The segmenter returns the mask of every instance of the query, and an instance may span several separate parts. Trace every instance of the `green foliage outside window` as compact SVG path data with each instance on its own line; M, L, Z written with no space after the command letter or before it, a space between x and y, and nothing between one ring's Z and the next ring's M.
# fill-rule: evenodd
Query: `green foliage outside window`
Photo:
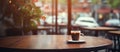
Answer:
M113 8L119 8L120 6L120 0L108 0L109 5Z

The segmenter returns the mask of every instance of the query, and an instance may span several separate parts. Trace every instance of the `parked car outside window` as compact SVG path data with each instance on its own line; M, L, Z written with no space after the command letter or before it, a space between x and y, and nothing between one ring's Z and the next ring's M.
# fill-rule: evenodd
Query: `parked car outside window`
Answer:
M82 27L98 27L99 25L95 20L93 17L80 17L76 20L75 25L78 25Z
M120 20L118 19L110 19L105 22L105 26L120 26Z

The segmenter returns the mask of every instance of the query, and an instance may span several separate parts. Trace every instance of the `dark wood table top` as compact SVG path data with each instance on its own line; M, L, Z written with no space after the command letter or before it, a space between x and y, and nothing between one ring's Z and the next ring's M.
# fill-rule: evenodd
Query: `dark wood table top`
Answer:
M120 31L110 31L107 33L110 33L115 35L120 36Z
M86 36L82 37L84 36L80 36L81 41L82 40L85 40L85 43L71 44L67 43L67 39L68 40L72 39L70 37L70 35L32 35L28 36L16 36L6 37L0 38L0 48L5 48L20 49L35 50L66 50L77 49L81 50L82 49L90 50L101 49L107 48L112 45L112 41L111 40L99 37Z
M108 27L83 27L82 29L90 30L103 31L110 31L113 30L111 31L118 30L118 28Z

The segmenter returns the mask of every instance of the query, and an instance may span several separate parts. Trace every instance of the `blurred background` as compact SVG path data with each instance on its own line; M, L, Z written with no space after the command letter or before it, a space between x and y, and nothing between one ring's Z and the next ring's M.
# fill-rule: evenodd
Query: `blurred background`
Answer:
M120 27L120 1L118 0L0 0L0 32L0 36L5 36L22 35L28 35L35 34L33 35L40 34L69 34L70 31L67 30L79 30L78 28L81 27L91 27L103 26ZM73 28L71 27L76 26L77 26L77 28ZM44 28L49 27L46 29L40 29L44 27Z

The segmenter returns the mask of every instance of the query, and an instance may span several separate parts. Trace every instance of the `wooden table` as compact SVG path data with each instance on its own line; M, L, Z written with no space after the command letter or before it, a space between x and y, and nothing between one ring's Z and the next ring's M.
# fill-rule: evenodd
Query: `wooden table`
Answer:
M52 29L52 27L42 26L38 26L38 28L37 26L38 30L47 30Z
M114 34L116 36L120 36L120 31L109 31L109 33Z
M86 36L82 37L81 35L80 39L83 40L85 40L85 43L73 44L66 43L68 42L66 41L71 39L70 36L71 35L31 35L29 36L16 36L6 37L0 38L0 51L7 51L11 52L9 51L13 52L11 51L24 52L33 52L31 51L38 52L36 51L41 52L87 52L99 50L103 49L107 49L107 48L111 47L112 43L112 41L108 39L98 37Z
M50 31L50 29L54 29L52 27L48 26L38 26L37 28L38 32L42 32L42 34L48 34L46 33Z
M82 27L79 29L90 30L95 31L95 36L98 36L99 31L106 31L104 32L109 31L113 31L118 30L118 28L108 27Z
M120 49L120 31L110 31L109 30L108 35L111 35L108 37L114 41L114 45L113 48L115 51L119 51Z
M59 34L60 33L61 35L62 31L61 33L62 29L66 29L67 28L67 24L61 23L62 24L58 24L57 29L57 33ZM56 30L56 24L47 24L44 26L50 26L54 28L55 28L55 32ZM64 33L63 32L63 34L64 34ZM65 32L65 34L66 34L66 33Z

